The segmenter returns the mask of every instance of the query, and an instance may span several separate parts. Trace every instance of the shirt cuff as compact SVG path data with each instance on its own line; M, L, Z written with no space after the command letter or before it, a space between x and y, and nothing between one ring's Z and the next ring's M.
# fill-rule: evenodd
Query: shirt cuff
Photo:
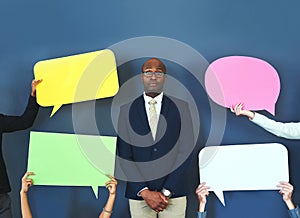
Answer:
M205 211L203 212L197 212L197 218L206 218L206 213L208 212Z
M142 191L147 189L148 191L148 187L145 187L141 189L137 194L138 197L141 197L141 194L140 194Z
M289 210L290 217L295 218L300 217L300 213L299 206L298 206L294 209Z

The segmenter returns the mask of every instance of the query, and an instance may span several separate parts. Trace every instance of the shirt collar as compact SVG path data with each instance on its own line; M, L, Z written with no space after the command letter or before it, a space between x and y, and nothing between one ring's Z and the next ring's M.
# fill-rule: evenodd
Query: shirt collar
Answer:
M154 98L155 99L157 103L161 103L162 101L163 96L163 92L162 92ZM153 98L149 96L148 97L144 91L143 94L143 95L145 102L149 102L152 98L153 99Z

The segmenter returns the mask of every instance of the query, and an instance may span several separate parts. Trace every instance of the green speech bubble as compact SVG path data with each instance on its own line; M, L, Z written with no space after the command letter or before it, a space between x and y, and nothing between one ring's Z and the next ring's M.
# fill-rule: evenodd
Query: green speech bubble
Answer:
M60 133L32 132L31 131L30 138L28 160L28 166L27 171L36 173L33 177L34 185L70 186L91 186L95 194L96 198L98 198L98 186L105 186L105 184L109 179L106 174L114 175L115 156L116 146L116 137L68 134ZM90 149L97 157L98 163L94 163L90 161L82 150L83 149Z

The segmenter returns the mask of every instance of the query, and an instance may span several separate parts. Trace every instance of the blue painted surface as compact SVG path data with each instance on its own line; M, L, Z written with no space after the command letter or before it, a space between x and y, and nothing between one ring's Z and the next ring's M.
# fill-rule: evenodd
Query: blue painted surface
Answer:
M8 114L20 114L24 109L30 89L30 82L33 78L32 68L36 61L102 49L127 39L144 36L156 36L173 38L187 44L203 55L210 62L221 57L231 55L244 55L258 57L271 63L278 71L281 81L281 91L276 107L276 119L282 121L300 121L299 109L300 103L297 99L300 92L299 79L300 24L299 1L283 1L275 0L259 1L229 0L225 1L183 0L147 1L130 0L100 1L59 0L47 1L30 0L24 1L0 1L0 86L0 112ZM30 201L35 217L97 217L104 204L107 194L105 189L99 188L99 200L94 198L91 188L87 187L33 187L30 194ZM225 192L226 206L224 208L212 193L209 198L209 217L222 218L281 218L288 217L285 205L276 191L268 191L250 192ZM237 118L228 111L225 132L221 144L231 144L277 142L284 144L289 149L290 178L296 189L294 195L295 202L300 202L300 193L296 190L300 187L299 160L300 148L299 142L277 138L243 118ZM29 129L16 133L5 134L3 141L3 148L12 187L13 211L15 217L20 217L19 200L20 179L26 170L26 166L29 136ZM173 63L168 63L171 69L180 71L179 78L195 96L200 110L201 130L196 152L204 146L210 129L211 113L206 94L202 87L195 83L185 70ZM73 133L71 105L65 105L50 119L51 108L41 108L32 130L41 131ZM103 134L114 135L115 133L110 116L111 99L97 100L96 106L97 122ZM190 192L187 217L196 217L197 201L193 192L199 181L196 158L190 172ZM128 203L124 197L124 183L120 182L113 217L130 217L128 210ZM121 86L133 74L139 72L139 60L118 67ZM267 112L262 112L270 117Z

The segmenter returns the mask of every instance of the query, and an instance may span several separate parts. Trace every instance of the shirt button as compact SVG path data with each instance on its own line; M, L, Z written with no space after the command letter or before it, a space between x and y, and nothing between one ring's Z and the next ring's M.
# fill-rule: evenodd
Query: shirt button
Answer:
M157 150L157 148L154 148L153 151L156 152Z

